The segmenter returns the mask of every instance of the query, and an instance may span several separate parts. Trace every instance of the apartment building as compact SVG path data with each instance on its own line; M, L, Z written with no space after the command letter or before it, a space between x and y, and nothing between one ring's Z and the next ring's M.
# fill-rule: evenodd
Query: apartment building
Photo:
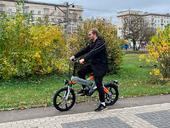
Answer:
M58 26L62 25L65 30L66 28L66 18L67 8L66 3L60 4L47 3L31 1L32 0L21 0L24 2L20 4L21 8L21 13L32 13L33 17L32 16L33 24L32 22L33 26L39 18L41 20L45 23L48 22L52 24L53 25L58 25ZM83 16L83 10L82 6L76 5L70 5L68 9L69 11L69 33L73 32L77 29L77 25L81 23ZM17 11L16 5L15 5L18 0L0 0L0 13L2 14L6 12L9 15L16 14L18 10Z
M123 38L122 34L123 20L125 17L129 17L130 19L130 16L137 13L138 14L142 15L146 21L148 21L150 27L158 28L159 27L162 29L160 30L164 30L165 26L166 25L170 23L170 17L169 13L165 14L147 13L149 12L136 11L132 10L128 9L130 10L118 12L117 15L117 36L121 38Z

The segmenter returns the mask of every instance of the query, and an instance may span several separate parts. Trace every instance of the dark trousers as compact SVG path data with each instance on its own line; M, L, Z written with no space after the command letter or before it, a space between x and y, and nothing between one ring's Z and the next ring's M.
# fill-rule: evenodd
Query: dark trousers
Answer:
M103 77L104 76L100 76L98 77L94 77L95 82L97 87L98 93L99 91L99 96L100 102L105 102L105 100L104 95L105 97L104 93L105 95L102 83ZM92 65L88 64L86 65L79 70L78 71L78 76L81 78L85 79L85 75L91 72L93 72L92 68L91 70L91 66ZM85 88L85 85L82 85L83 88Z

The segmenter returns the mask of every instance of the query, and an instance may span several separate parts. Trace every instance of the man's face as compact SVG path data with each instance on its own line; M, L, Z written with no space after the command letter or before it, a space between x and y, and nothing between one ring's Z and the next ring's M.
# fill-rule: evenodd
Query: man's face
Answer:
M91 41L95 40L94 39L94 35L91 30L90 32L89 30L88 36Z

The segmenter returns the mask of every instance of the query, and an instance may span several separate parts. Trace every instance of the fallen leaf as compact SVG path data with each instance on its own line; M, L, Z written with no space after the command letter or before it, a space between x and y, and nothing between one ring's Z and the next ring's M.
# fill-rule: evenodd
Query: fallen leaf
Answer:
M22 110L27 108L23 106L19 108Z
M8 110L14 110L14 108L8 108Z
M17 105L17 103L14 103L14 105Z

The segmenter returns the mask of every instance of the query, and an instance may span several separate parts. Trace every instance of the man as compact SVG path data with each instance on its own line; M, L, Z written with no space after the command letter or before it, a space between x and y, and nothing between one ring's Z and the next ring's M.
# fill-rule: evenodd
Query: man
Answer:
M94 79L97 87L97 89L99 93L99 98L101 103L97 109L95 109L95 111L99 111L107 109L106 108L105 99L105 95L102 83L103 78L105 75L107 71L108 66L108 62L106 50L105 45L105 41L103 37L99 37L98 35L99 33L97 29L93 28L94 29L89 30L88 35L89 38L92 42L85 48L70 58L70 60L74 58L76 58L87 53L88 53L83 59L79 60L79 63L82 64L87 61L90 60L90 63L81 68L78 72L78 76L81 78L85 79L85 75L91 72L93 72ZM85 89L84 91L85 86L81 85L83 86L83 89L77 94L81 94L83 97L85 94Z

